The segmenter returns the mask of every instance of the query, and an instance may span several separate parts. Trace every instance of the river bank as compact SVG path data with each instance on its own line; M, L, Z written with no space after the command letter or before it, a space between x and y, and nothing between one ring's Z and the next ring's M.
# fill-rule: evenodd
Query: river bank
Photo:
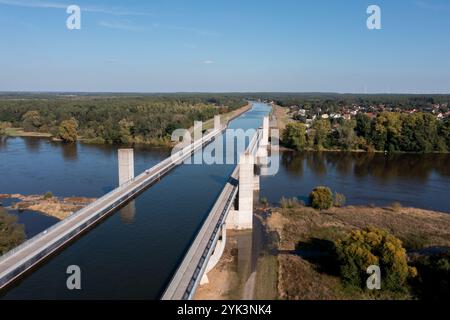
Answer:
M56 142L62 142L62 139L49 132L36 132L26 131L22 128L18 127L9 127L4 129L3 136L8 137L46 138ZM176 142L171 141L170 137L164 137L158 138L158 137L147 139L138 136L129 141L130 144L144 145L149 146L166 148L170 148L174 146ZM250 101L248 104L232 111L220 115L221 117L221 122L224 124L228 123L251 109L253 105ZM83 143L95 145L108 144L106 141L101 138L88 138L80 135L77 140ZM206 120L203 124L203 130L213 129L214 123L214 118ZM193 126L189 130L192 134L193 130Z
M28 210L42 213L49 216L62 220L96 200L95 198L75 197L58 198L50 194L42 195L32 195L10 194L0 194L0 199L13 199L18 202L13 203L10 207L6 207L5 209L23 211Z
M395 205L391 207L351 206L320 211L300 206L288 209L275 207L259 208L254 219L262 223L264 232L264 249L259 251L255 271L243 285L245 286L253 278L252 298L275 298L291 300L305 300L402 299L425 299L423 287L431 286L423 281L426 273L420 261L426 256L425 252L450 252L450 214L413 208L405 208ZM367 226L371 226L386 230L401 240L411 263L418 268L419 276L407 292L400 293L379 291L375 294L362 290L350 289L344 285L338 274L330 271L335 268L330 257L330 245L352 230L361 230ZM197 298L222 299L233 297L232 293L238 286L233 275L234 264L229 255L224 256L219 265L209 273L210 283L199 289ZM226 252L237 251L230 239L231 247L226 248ZM230 278L235 280L226 282Z

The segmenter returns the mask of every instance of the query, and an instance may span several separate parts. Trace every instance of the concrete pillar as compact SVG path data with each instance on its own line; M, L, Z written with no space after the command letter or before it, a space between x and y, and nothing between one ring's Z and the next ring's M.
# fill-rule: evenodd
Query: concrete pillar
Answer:
M263 131L261 143L261 146L268 146L269 144L269 129L270 131L269 122L269 117L267 116L268 117L264 117L263 122Z
M221 128L221 119L220 115L215 115L214 120L214 130L220 130Z
M238 224L240 229L251 229L253 225L253 200L254 168L254 157L250 154L245 153L241 155L239 165L240 165L239 172L239 193L238 212L239 210L238 219Z
M240 158L239 163L239 186L237 200L237 208L229 211L226 224L229 230L230 229L236 230L253 229L253 209L254 185L255 181L254 176L254 156L248 153L243 153Z
M132 149L119 149L118 152L119 175L119 186L121 186L132 180L134 177L134 150Z

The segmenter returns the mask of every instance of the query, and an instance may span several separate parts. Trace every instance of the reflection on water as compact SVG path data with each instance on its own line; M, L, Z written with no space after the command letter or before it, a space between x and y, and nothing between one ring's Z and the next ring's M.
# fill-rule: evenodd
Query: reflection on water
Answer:
M450 177L450 155L446 154L394 154L390 155L367 153L311 152L300 153L290 152L283 152L281 160L282 164L288 172L295 176L302 177L304 173L305 168L318 176L324 176L330 171L335 171L340 174L345 175L353 175L359 177L373 176L385 181L397 179L399 177L407 177L424 181L428 180L432 173L436 172L444 176Z
M29 153L39 153L43 142L43 139L37 138L28 138L24 140L26 148Z
M135 221L136 209L136 205L134 200L130 202L124 207L119 211L120 218L123 224L133 224Z
M76 161L78 158L78 145L76 144L64 144L61 149L62 151L62 156L64 160L71 161Z
M297 153L285 151L281 153L281 167L279 173L273 177L262 177L261 183L262 195L267 198L273 203L277 203L282 196L305 198L316 185L326 185L346 196L349 204L374 204L385 205L397 201L405 205L428 209L450 212L450 201L447 194L450 189L450 154L396 154L390 155L362 153L325 152L321 153L309 152Z

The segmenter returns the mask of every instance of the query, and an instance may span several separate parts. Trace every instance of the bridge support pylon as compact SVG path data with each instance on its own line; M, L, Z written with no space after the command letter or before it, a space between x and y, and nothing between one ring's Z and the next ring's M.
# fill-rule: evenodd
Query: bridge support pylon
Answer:
M119 186L121 186L127 183L133 179L134 177L134 150L132 149L119 149L118 152L119 179Z
M270 128L269 117L264 117L263 122L262 136L257 153L257 163L260 164L264 164L267 160L268 155L269 137L269 132Z
M239 163L239 181L238 202L238 206L237 210L230 210L227 222L228 229L236 229L240 230L253 228L253 196L255 179L254 181L254 158L252 154L246 152L241 155Z

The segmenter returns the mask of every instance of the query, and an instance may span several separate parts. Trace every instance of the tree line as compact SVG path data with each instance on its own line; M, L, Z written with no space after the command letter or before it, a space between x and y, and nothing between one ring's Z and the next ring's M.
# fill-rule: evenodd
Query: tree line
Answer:
M288 124L282 135L282 142L284 146L300 151L307 150L341 150L350 151L354 150L398 152L415 152L419 153L446 152L450 151L450 119L439 120L431 114L419 112L412 114L393 112L382 112L373 117L360 113L353 120L335 119L316 119L308 130L305 123L293 122Z
M229 112L246 104L243 98L223 95L178 95L174 94L165 96L159 95L128 96L88 95L62 96L13 96L0 97L0 134L5 134L6 128L11 127L19 127L26 131L34 132L49 133L67 142L74 142L80 137L88 141L99 143L116 143L120 144L139 143L167 143L170 139L170 135L175 129L192 127L194 121L204 121L211 118L217 114Z

